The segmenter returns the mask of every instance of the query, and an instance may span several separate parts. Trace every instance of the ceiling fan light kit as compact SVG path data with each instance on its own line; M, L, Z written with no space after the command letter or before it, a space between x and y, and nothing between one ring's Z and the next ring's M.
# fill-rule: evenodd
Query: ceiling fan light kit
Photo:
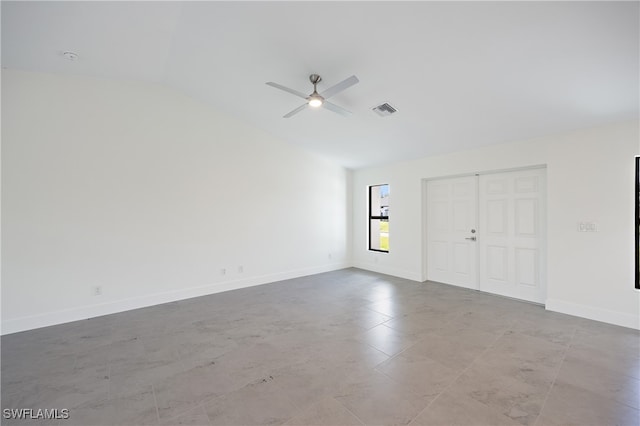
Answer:
M319 96L315 96L313 95L309 97L309 103L308 101L309 106L317 108L323 104L323 99Z
M306 100L307 102L299 107L288 113L282 117L288 118L296 114L304 109L308 106L314 108L323 107L339 114L346 116L350 115L351 112L328 101L326 99L343 91L359 82L358 78L354 75L331 87L321 93L317 93L317 84L323 79L317 74L312 74L308 77L313 86L313 91L309 96L297 91L273 82L267 82L266 84L276 88L290 93Z
M307 98L309 106L316 108L323 104L324 98L317 93L317 84L323 79L319 75L315 74L311 74L309 78L314 87L313 93Z

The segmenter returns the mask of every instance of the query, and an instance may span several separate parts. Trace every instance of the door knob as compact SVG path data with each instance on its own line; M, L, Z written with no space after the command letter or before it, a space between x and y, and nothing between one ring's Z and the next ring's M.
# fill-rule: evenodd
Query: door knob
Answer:
M465 238L467 240L476 241L476 237L474 236Z

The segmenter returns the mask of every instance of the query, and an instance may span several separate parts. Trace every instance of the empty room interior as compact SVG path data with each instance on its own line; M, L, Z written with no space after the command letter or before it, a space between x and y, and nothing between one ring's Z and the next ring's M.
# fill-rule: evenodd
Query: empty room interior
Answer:
M500 2L445 2L1 1L1 425L525 425L640 425L640 104L640 1Z

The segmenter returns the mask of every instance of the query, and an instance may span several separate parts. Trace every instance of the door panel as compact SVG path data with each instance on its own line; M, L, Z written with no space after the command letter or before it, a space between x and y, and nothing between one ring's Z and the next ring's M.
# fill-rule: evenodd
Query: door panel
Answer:
M469 177L428 181L427 187L427 279L452 284L469 288L477 289L477 250L474 241L465 239L473 235L470 231L477 228L477 179L474 175Z
M493 281L506 282L508 278L507 267L507 248L503 246L486 246L487 272L487 278Z
M538 199L515 199L515 234L519 237L537 237L538 233L537 229L539 220L538 219Z
M537 249L531 249L517 248L515 251L516 284L535 287L539 286L539 279L538 258L539 254Z
M485 203L484 204L487 214L486 233L496 236L505 236L507 233L507 223L506 219L507 213L507 206L505 200L490 200Z
M448 270L447 241L433 241L431 245L432 259L432 265L437 273L446 273Z
M469 263L471 260L471 250L469 244L460 242L454 242L453 245L454 254L453 255L453 263L454 261L453 269L456 274L470 275Z
M546 291L544 277L545 273L543 252L545 227L544 206L545 198L544 189L545 169L540 169L482 175L479 180L479 233L478 244L480 263L479 274L479 286L481 290L506 296L540 303L544 302Z

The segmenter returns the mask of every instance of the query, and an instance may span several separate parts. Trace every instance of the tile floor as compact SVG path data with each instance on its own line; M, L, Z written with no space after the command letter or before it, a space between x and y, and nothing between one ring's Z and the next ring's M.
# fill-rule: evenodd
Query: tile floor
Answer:
M44 421L4 420L2 424L119 425L242 425L273 424L304 425L636 425L640 424L640 334L636 331L545 311L542 307L436 283L418 283L355 269L347 269L25 332L2 337L2 408L66 408L71 411L69 420Z

